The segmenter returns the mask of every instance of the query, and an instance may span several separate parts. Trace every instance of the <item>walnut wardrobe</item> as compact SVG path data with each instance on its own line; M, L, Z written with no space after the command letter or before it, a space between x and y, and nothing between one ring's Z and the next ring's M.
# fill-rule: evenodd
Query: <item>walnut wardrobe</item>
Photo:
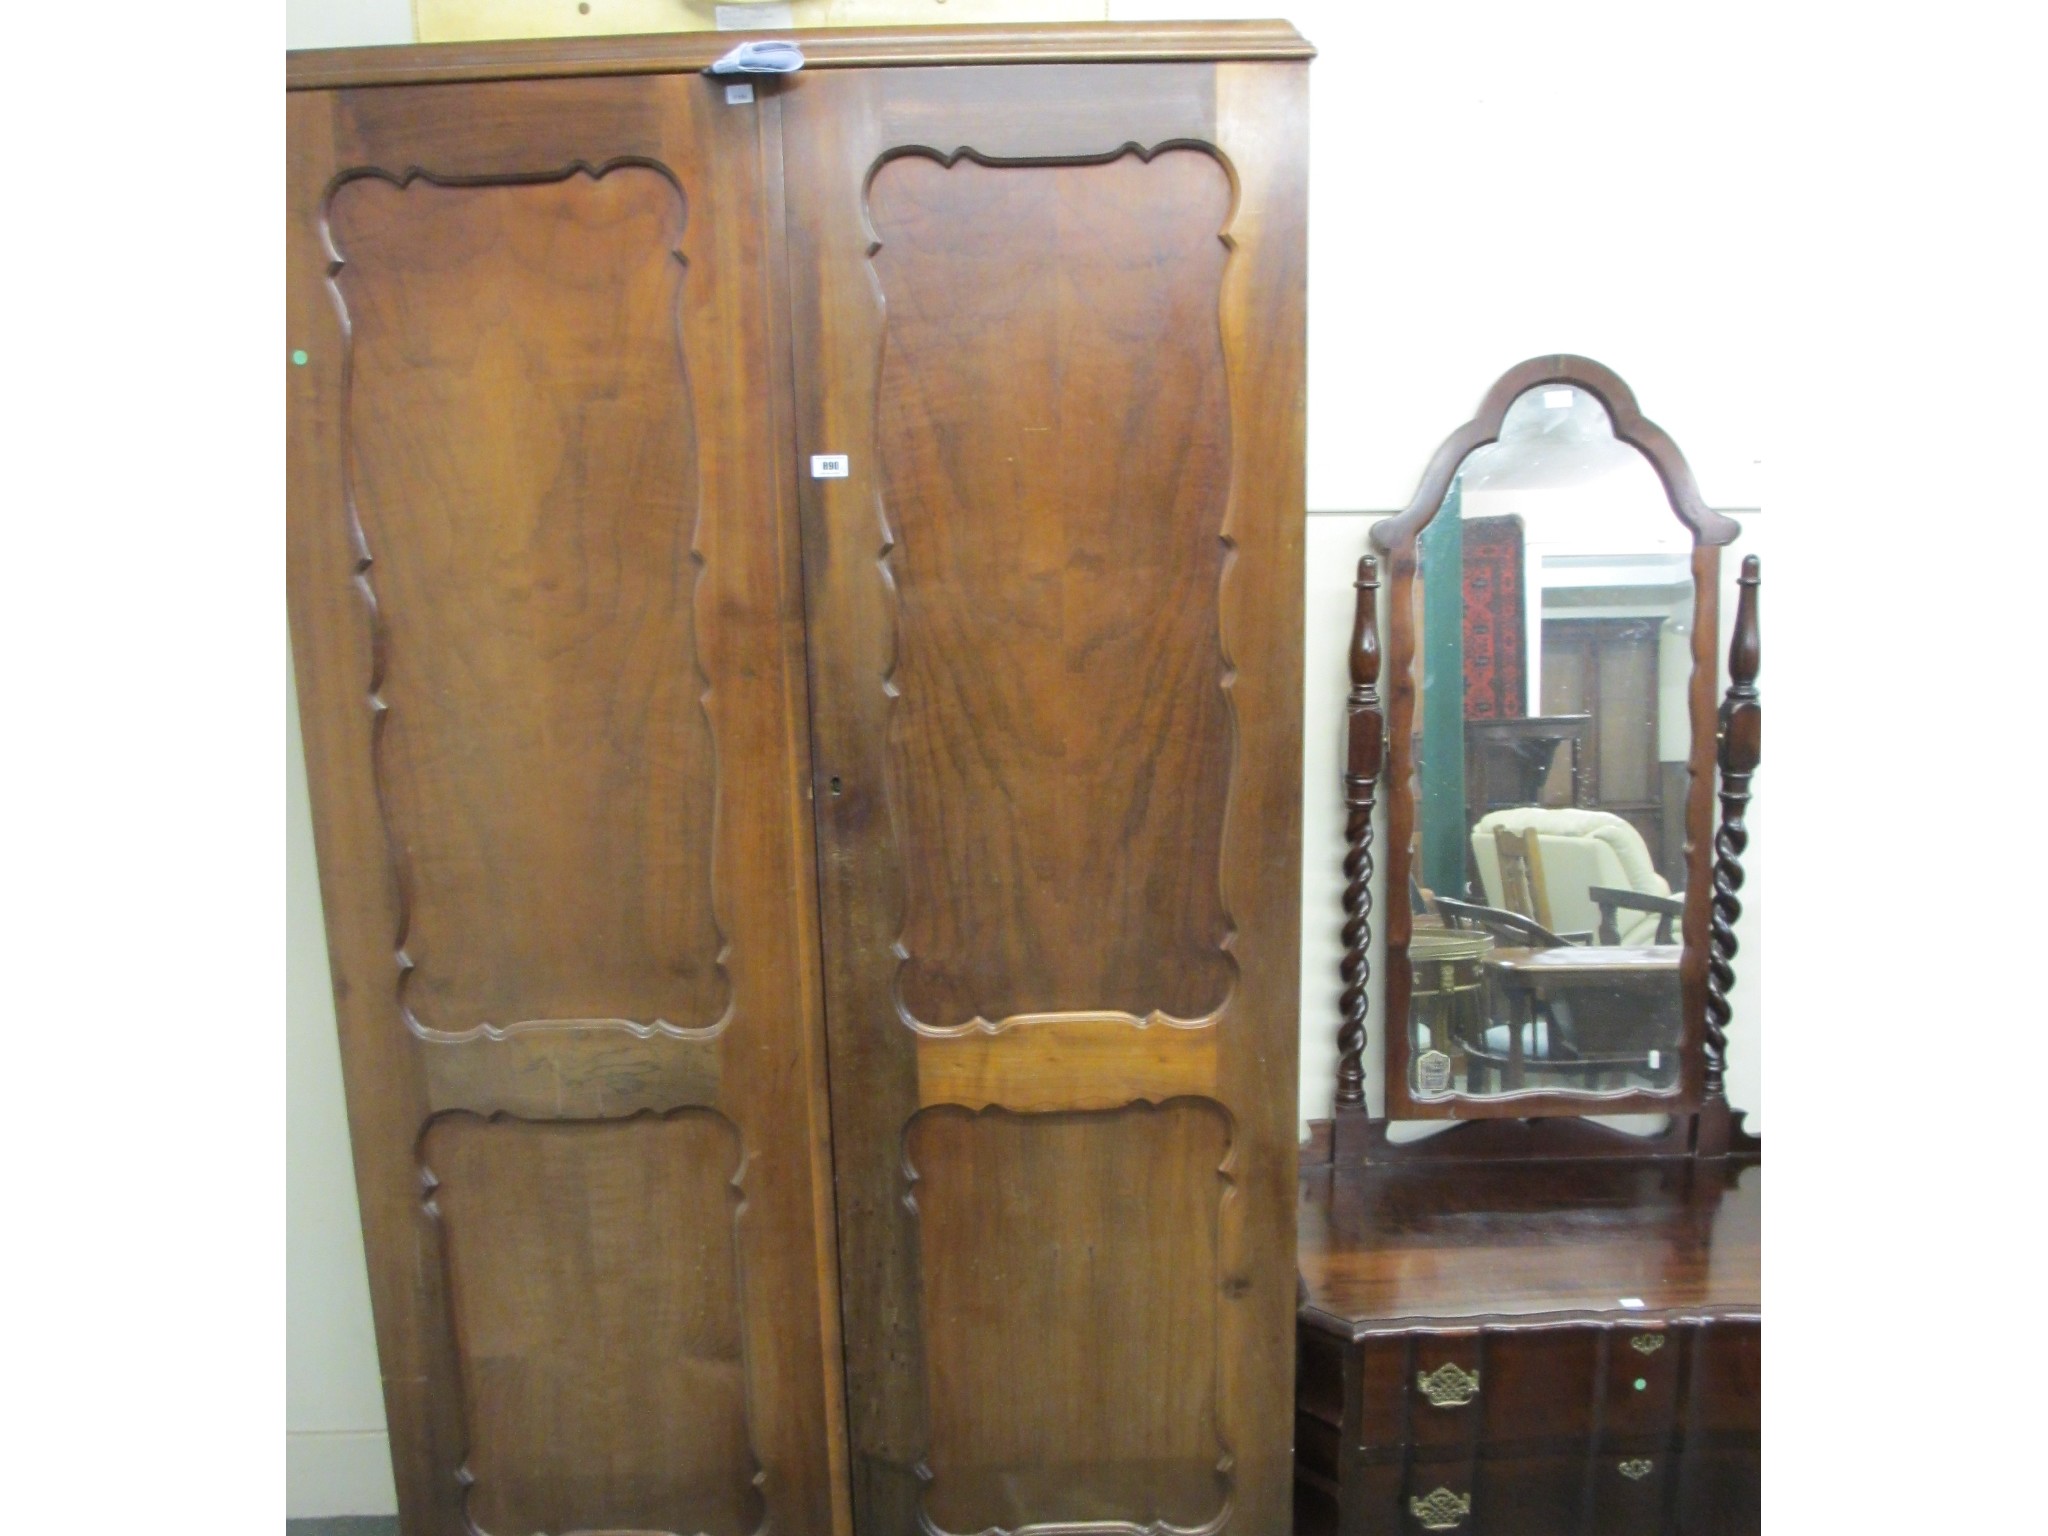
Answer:
M1291 1498L1303 541L1303 268L1307 45L1283 23L803 33L800 73L736 82L704 73L731 34L300 53L288 64L289 603L345 1078L403 1529L415 1536L549 1533L1284 1532Z

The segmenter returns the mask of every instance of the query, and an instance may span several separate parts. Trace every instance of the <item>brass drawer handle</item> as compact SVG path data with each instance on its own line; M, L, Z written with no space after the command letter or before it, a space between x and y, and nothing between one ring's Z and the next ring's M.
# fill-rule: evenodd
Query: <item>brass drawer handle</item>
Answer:
M1464 1406L1479 1393L1480 1379L1478 1371L1468 1373L1454 1362L1446 1362L1429 1373L1418 1372L1417 1385L1433 1406L1442 1407Z
M1426 1497L1410 1497L1409 1506L1412 1514L1426 1530L1447 1530L1456 1528L1468 1517L1471 1507L1470 1494L1455 1494L1441 1485Z
M1636 1458L1621 1461L1617 1467L1621 1474L1633 1481L1640 1481L1654 1471L1654 1462L1648 1458Z
M1646 1356L1654 1353L1663 1347L1664 1339L1663 1334L1646 1332L1634 1335L1631 1340L1631 1346L1640 1353Z

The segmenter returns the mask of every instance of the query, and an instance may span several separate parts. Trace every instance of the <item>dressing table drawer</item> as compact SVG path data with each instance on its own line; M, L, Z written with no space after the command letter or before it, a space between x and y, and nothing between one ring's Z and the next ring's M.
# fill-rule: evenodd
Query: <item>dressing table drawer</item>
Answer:
M1663 1442L1679 1424L1679 1385L1685 1374L1686 1355L1696 1331L1681 1327L1619 1325L1607 1330L1602 1406L1602 1444L1617 1451L1636 1447L1646 1441Z
M1417 1447L1467 1446L1474 1441L1478 1423L1484 1414L1486 1375L1478 1329L1409 1339L1398 1384L1402 1419L1408 1427L1407 1443Z
M1524 1328L1448 1331L1367 1340L1359 1344L1355 1386L1361 1449L1411 1444L1419 1448L1491 1446L1561 1447L1583 1442L1593 1429L1598 1336L1580 1325ZM1318 1362L1314 1378L1304 1378L1303 1400L1328 1401L1327 1368Z
M1464 1536L1555 1536L1578 1531L1585 1491L1585 1465L1582 1456L1480 1458L1475 1461L1440 1462L1419 1460L1410 1465L1397 1509L1380 1524L1369 1520L1353 1528L1362 1532L1397 1531L1406 1536L1424 1536L1428 1533L1457 1532Z
M1760 1459L1754 1451L1689 1451L1676 1471L1679 1478L1677 1536L1747 1536L1756 1531L1761 1498Z
M1579 1530L1585 1487L1585 1459L1580 1455L1485 1457L1478 1460L1474 1480L1474 1520L1465 1529L1491 1536L1555 1536Z
M1464 1536L1651 1536L1672 1530L1673 1482L1681 1477L1682 1457L1661 1451L1655 1455L1586 1457L1573 1455L1416 1459L1406 1467L1379 1465L1363 1468L1344 1485L1341 1501L1304 1483L1298 1496L1297 1532L1349 1536L1421 1536L1452 1531ZM1719 1536L1754 1529L1754 1471L1745 1480L1738 1470L1725 1487L1696 1492L1694 1522L1678 1526L1688 1536ZM1726 1524L1730 1509L1747 1509L1750 1525Z
M1297 1530L1304 1536L1333 1536L1337 1533L1398 1533L1402 1536L1451 1531L1470 1536L1645 1536L1669 1530L1670 1480L1678 1474L1677 1457L1604 1457L1591 1469L1578 1457L1513 1458L1413 1463L1404 1479L1398 1467L1369 1467L1346 1487L1341 1502L1322 1489L1303 1484L1297 1496ZM1741 1528L1701 1525L1700 1533Z
M1297 1442L1299 1531L1349 1536L1451 1531L1517 1536L1744 1536L1757 1531L1760 1325L1755 1319L1651 1316L1407 1331L1341 1341L1304 1323Z
M1588 1516L1584 1529L1587 1536L1640 1536L1668 1529L1669 1483L1678 1473L1679 1457L1661 1448L1651 1453L1597 1456L1593 1462L1588 1487Z
M1484 1367L1480 1446L1506 1454L1512 1447L1532 1452L1579 1448L1593 1433L1598 1333L1580 1325L1488 1329L1483 1336Z
M1753 1449L1760 1431L1761 1328L1757 1321L1721 1323L1696 1330L1685 1420L1695 1444L1730 1449Z
M1678 1422L1678 1387L1689 1332L1658 1327L1612 1329L1603 1344L1601 1328L1580 1323L1438 1332L1364 1341L1359 1347L1357 1419L1361 1449L1406 1445L1422 1448L1467 1447L1540 1452L1584 1446L1598 1434L1627 1443L1670 1434ZM1323 1414L1343 1393L1329 1365L1304 1350L1304 1361L1317 1358L1315 1374L1302 1377L1302 1407L1314 1400ZM1714 1401L1742 1402L1739 1386Z

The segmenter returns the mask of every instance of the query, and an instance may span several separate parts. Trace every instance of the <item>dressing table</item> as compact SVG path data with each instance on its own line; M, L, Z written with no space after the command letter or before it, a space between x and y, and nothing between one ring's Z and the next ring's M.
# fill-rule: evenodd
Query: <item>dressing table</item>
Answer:
M1739 530L1701 503L1683 458L1612 372L1582 357L1544 357L1512 369L1436 456L1410 509L1372 530L1376 553L1360 562L1347 717L1344 957L1333 1117L1315 1125L1301 1165L1295 1530L1303 1536L1460 1531L1495 1536L1735 1536L1760 1529L1761 1145L1727 1103L1724 1068L1749 786L1759 755L1757 562L1745 559L1721 690L1720 553ZM1488 619L1520 630L1532 656L1520 694L1496 684L1478 708L1460 641L1460 520L1518 519L1526 606ZM1479 855L1508 816L1545 841L1544 795L1558 788L1619 847L1650 817L1686 833L1653 874L1671 893L1635 896L1560 858L1519 882ZM1657 660L1656 685L1569 710L1542 657L1591 633L1566 626L1626 618ZM1559 756L1522 774L1519 806L1460 782L1474 741L1508 736L1488 711L1519 719L1589 713L1585 731L1549 732ZM1386 915L1386 1025L1367 1030L1375 805L1386 785L1386 890L1407 894ZM1516 465L1578 465L1582 484L1530 495ZM1597 931L1552 932L1531 909L1584 910L1608 898ZM1367 1108L1365 1051L1384 1049L1386 1113ZM1655 913L1657 942L1620 943L1619 922ZM1381 698L1381 565L1386 571L1386 699ZM1649 749L1633 763L1617 747L1631 740Z

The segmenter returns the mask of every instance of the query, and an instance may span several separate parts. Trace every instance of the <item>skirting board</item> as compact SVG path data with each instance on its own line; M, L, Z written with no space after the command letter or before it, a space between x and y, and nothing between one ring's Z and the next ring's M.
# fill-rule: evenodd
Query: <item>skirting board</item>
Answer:
M341 1432L300 1431L287 1433L287 1519L329 1516L395 1514L397 1507L387 1436L383 1431Z

